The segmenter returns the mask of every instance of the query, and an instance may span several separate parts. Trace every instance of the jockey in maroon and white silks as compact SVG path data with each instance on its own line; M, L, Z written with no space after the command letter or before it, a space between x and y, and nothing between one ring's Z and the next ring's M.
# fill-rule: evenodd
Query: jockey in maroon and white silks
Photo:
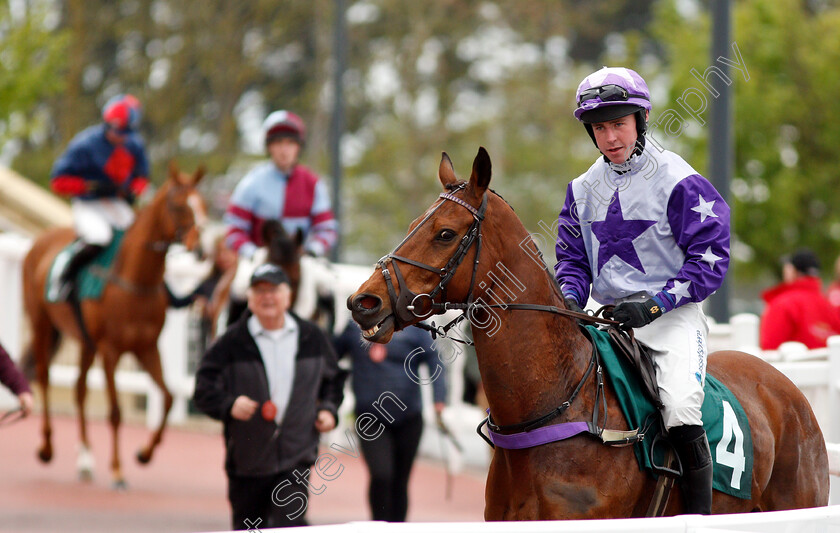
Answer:
M299 152L305 141L305 127L301 119L293 113L283 110L271 113L264 123L265 141L271 160L261 164L250 171L236 186L223 220L228 227L226 241L228 246L237 251L240 257L251 259L256 249L264 244L261 238L262 225L268 220L279 219L290 236L300 228L305 235L304 250L309 254L319 257L325 256L335 244L337 239L337 223L333 215L329 192L326 186L313 171L297 161Z
M281 221L288 234L292 235L301 228L306 236L304 247L306 251L316 256L324 256L335 243L337 234L328 190L315 173L303 165L297 164L289 175L282 172L271 162L265 162L250 171L235 188L223 220L228 225L227 244L242 256L251 258L257 248L264 245L261 238L262 225L265 221L276 219Z
M577 88L575 117L581 121L602 155L585 173L570 183L559 219L555 273L568 307L574 309L586 304L590 293L600 304L614 304L613 317L624 328L635 328L636 338L647 344L654 359L663 422L685 471L682 481L687 513L711 514L712 460L701 416L706 372L708 325L700 303L721 286L729 264L730 240L730 209L713 185L677 155L645 138L651 105L648 84L632 69L606 67L586 77Z

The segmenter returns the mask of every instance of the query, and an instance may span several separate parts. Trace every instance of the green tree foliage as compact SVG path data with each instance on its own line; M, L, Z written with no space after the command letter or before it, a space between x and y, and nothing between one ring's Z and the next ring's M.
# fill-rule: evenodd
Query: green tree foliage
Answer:
M654 122L668 109L681 110L677 101L689 88L702 88L691 72L709 68L707 3L698 1L586 2L535 0L455 1L347 0L348 68L344 77L346 116L342 210L345 260L369 261L399 242L410 222L440 191L435 175L441 151L449 152L461 177L467 177L478 145L488 148L494 167L493 187L508 199L531 231L543 235L548 261L552 262L551 233L569 181L590 165L598 153L572 114L574 91L581 78L603 65L629 65L644 75L654 89ZM102 103L118 92L134 92L145 104L142 132L150 148L154 181L163 178L168 159L177 158L185 168L203 161L211 170L212 200L221 208L245 165L263 156L257 133L261 119L272 109L287 108L301 113L310 130L303 161L323 173L329 166L327 143L332 101L332 34L335 3L331 0L300 2L197 0L16 0L13 4L29 6L26 19L13 19L8 1L0 11L0 118L5 136L13 132L20 153L12 162L17 170L44 183L52 163L76 132L98 120ZM833 1L745 0L734 4L733 36L750 76L733 69L736 156L732 196L739 275L750 276L775 269L777 256L801 245L813 246L828 263L840 249L840 216L834 208L840 194L835 186L836 93L840 80L839 8ZM702 172L706 170L708 118L705 110L667 142ZM12 124L41 127L24 132Z
M840 101L835 96L840 90L840 39L840 7L834 2L802 2L798 0L750 0L733 4L733 43L744 60L746 72L730 69L734 96L734 125L735 159L730 196L734 228L733 253L739 261L735 273L741 281L777 271L779 257L805 245L817 251L825 265L832 265L840 250L840 193L838 182L836 139L840 136L840 126L834 118L840 113ZM708 139L708 112L698 114L700 119L691 119L677 99L691 100L685 93L691 88L703 89L701 84L691 73L692 67L701 73L713 63L708 52L709 22L703 11L691 17L679 14L672 1L660 4L653 25L666 49L671 75L670 96L664 109L679 110L690 124L675 144L701 173L707 167ZM693 39L672 39L671 35L694 35ZM734 49L725 57L735 60ZM693 98L695 108L699 99Z
M597 153L581 126L573 119L574 92L580 79L596 67L572 62L569 21L588 18L571 2L432 2L410 3L394 0L356 3L349 11L352 66L347 74L348 137L354 153L348 162L347 178L354 183L344 199L346 242L353 259L374 258L399 241L410 221L434 200L441 187L435 176L441 151L448 151L461 178L467 179L478 145L486 146L493 162L493 187L509 200L532 233L542 234L549 263L553 263L553 227L565 196L566 184L592 163ZM629 41L615 35L610 40L622 43L613 60L637 59L645 37L638 31ZM592 36L599 30L603 41L613 26L593 24Z
M9 159L33 140L42 135L49 120L48 106L42 105L43 101L56 93L62 88L61 79L56 73L64 62L63 50L68 38L65 33L50 31L49 2L43 1L19 2L14 6L8 1L0 2L0 148L4 157Z

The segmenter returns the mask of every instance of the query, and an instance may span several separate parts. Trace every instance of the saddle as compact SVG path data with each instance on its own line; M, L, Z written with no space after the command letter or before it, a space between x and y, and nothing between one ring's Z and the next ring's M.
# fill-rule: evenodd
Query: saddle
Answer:
M605 329L609 335L616 353L627 360L636 372L644 394L659 411L664 407L660 397L653 360L648 347L636 339L632 329L628 331L615 326L609 326Z
M77 297L79 301L87 299L99 299L103 292L110 272L110 268L119 250L125 231L115 229L111 243L89 263L79 271L77 279ZM45 300L52 303L63 301L60 290L62 274L73 256L84 246L80 240L74 240L57 254L50 268L45 289Z

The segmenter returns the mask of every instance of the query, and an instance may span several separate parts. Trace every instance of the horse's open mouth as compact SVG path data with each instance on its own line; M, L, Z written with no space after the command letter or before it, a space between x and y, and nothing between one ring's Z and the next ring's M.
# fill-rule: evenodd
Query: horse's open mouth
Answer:
M365 340L373 342L387 342L393 333L394 329L394 315L390 314L377 324L370 328L363 331L362 333Z

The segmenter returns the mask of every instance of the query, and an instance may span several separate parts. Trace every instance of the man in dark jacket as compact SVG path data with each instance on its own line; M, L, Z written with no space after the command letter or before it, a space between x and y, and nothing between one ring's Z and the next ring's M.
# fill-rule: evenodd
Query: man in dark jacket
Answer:
M315 325L288 312L291 291L286 274L277 266L266 264L257 268L251 278L248 293L248 307L251 313L246 314L212 345L203 358L197 372L194 400L196 407L211 417L223 421L226 450L225 466L229 481L228 490L234 529L262 528L307 525L304 517L308 498L308 474L316 459L319 434L335 428L338 407L343 399L344 373L338 368L335 354L327 338Z

